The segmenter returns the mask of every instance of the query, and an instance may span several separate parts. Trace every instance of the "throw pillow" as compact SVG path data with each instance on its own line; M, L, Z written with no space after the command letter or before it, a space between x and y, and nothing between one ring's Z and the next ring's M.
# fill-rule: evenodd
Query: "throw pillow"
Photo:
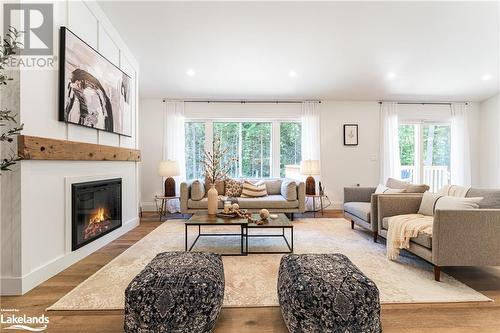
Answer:
M230 197L240 197L242 192L242 185L241 181L234 179L229 179L225 181L225 196Z
M423 184L418 185L410 184L405 188L403 192L406 193L424 193L430 189L431 188L427 185Z
M448 196L461 197L466 197L470 188L471 187L467 187L456 185L446 185L438 191L439 194Z
M295 182L296 181L286 180L282 182L281 187L281 195L288 201L293 201L297 200L297 186Z
M434 214L436 202L438 199L442 197L442 195L434 193L428 192L424 192L418 213L419 214L420 214L428 216L433 216Z
M204 185L201 181L197 180L194 180L191 184L191 199L195 201L198 201L202 199L205 195L205 189Z
M410 183L408 182L406 182L392 178L388 178L386 184L387 187L394 189L404 189L410 185Z
M436 210L464 210L475 209L479 208L479 203L484 197L475 197L469 198L449 196L443 196L439 194L432 193L426 192L423 196L422 201L418 213L422 215L433 216Z
M244 181L242 191L241 197L253 198L254 197L262 197L267 196L267 191L266 186L263 182L259 182L254 184L249 181Z
M462 197L446 196L442 196L436 203L435 210L462 210L479 209L479 203L484 197Z
M217 180L215 183L215 187L219 195L221 195L225 193L224 184L225 183L224 180ZM207 192L210 187L210 183L208 182L208 178L205 178L205 183L207 190Z
M404 189L396 189L390 188L382 184L379 184L376 189L375 192L375 194L392 194L403 193L404 191Z
M467 193L467 197L483 197L483 200L479 204L479 208L484 209L500 209L500 190L498 189L471 188Z
M266 186L267 193L270 195L279 195L281 192L282 179L270 179L268 180L264 180L264 183Z

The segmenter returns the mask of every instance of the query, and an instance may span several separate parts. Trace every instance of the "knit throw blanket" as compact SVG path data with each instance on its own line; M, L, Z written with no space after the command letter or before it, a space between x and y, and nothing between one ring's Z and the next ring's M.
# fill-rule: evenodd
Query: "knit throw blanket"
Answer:
M387 257L392 260L396 260L399 255L400 249L405 249L409 248L410 238L415 237L421 234L426 234L432 236L433 216L427 216L420 214L410 214L406 215L402 215L390 217L388 221L387 248Z

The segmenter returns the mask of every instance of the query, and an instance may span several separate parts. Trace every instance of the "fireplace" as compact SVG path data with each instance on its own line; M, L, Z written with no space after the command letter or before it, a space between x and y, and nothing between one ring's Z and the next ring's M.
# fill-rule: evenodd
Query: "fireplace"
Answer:
M89 243L118 228L122 225L122 216L121 189L122 181L120 177L119 179L111 179L72 184L72 249L73 251Z

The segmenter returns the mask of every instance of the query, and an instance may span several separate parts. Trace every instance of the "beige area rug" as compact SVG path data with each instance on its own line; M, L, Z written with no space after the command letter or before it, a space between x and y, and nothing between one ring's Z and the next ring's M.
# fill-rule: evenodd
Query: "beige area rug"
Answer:
M381 303L412 303L445 302L490 301L487 297L443 273L441 282L434 281L431 265L409 254L403 254L398 262L388 260L385 255L385 244L373 243L371 235L360 230L353 231L345 219L305 219L294 222L294 253L343 253L369 277L375 282L380 291ZM182 221L167 221L117 257L54 304L47 310L83 310L124 309L124 291L129 283L158 252L184 250L184 225ZM252 254L244 257L224 256L225 284L224 307L237 307L277 306L277 276L281 255L273 254ZM202 251L228 252L239 248L239 237L206 237L199 240L196 249ZM284 249L283 240L276 238L250 238L250 249L259 246L259 250L269 250ZM217 231L229 232L238 231L237 227L218 227ZM195 231L193 227L192 239Z

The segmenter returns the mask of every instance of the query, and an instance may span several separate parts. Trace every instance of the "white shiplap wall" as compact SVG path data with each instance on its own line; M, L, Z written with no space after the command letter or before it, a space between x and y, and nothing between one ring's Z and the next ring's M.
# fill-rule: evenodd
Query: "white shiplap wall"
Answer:
M23 161L21 165L21 196L20 207L10 207L21 210L20 221L11 222L18 224L22 231L17 238L11 240L12 244L1 244L18 248L11 253L21 253L21 257L12 255L2 256L2 260L10 261L1 272L1 294L20 294L25 292L129 230L138 225L139 185L139 163L129 162L51 161ZM133 87L132 138L65 123L58 121L58 63L54 69L30 70L21 70L21 119L26 126L22 134L131 148L138 148L138 80L139 66L134 57L96 2L92 1L54 1L54 30L55 56L60 52L58 44L60 26L66 26L77 35L132 77ZM123 227L74 252L68 251L65 245L65 230L67 223L65 215L65 178L79 176L83 177L110 174L117 175L123 178ZM13 228L2 223L2 229Z

